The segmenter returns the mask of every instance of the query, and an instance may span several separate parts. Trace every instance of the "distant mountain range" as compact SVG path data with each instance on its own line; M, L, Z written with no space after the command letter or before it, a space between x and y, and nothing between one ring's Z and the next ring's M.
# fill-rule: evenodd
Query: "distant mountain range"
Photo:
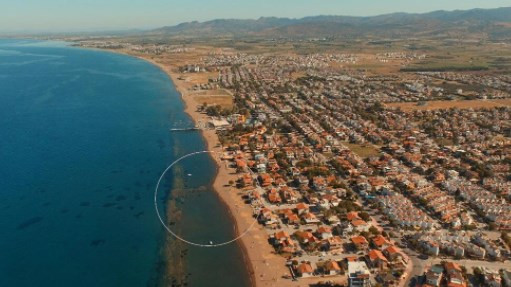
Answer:
M222 19L203 22L188 22L173 26L164 27L146 32L146 34L191 38L200 37L243 37L266 38L323 38L327 37L342 38L403 38L407 37L426 38L455 38L472 39L511 40L511 7L504 8L445 11L438 11L421 14L397 13L366 17L338 16L316 16L297 19L269 17L263 17L256 20Z

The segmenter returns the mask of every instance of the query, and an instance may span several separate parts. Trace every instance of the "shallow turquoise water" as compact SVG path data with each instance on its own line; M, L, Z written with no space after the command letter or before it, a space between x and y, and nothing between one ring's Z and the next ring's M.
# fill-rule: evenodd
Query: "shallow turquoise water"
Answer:
M173 159L190 152L204 149L204 143L198 132L170 133L169 127L190 125L191 121L183 111L183 105L170 80L157 68L141 60L119 54L68 47L63 43L26 40L0 40L0 286L152 286L158 283L162 244L166 236L154 212L153 193L157 178ZM248 286L247 273L242 263L240 250L235 244L217 249L189 248L187 258L190 286ZM214 193L208 191L188 197L182 203L186 238L202 242L227 240L232 237L232 223ZM184 179L188 187L206 186L214 176L215 168L208 156L199 156L182 162L182 169L194 176ZM173 179L168 177L164 187L169 187Z

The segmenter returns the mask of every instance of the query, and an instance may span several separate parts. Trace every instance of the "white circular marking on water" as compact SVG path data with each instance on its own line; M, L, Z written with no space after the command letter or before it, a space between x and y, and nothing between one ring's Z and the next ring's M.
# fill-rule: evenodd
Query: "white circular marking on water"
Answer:
M240 234L236 237L228 241L223 242L214 244L203 244L192 242L183 238L171 230L164 221L160 214L158 207L158 201L157 199L158 191L161 181L167 172L176 164L180 161L184 159L198 154L209 153L216 153L218 152L207 150L202 151L194 152L185 155L179 158L170 164L163 172L158 180L155 190L154 197L154 202L156 213L160 222L167 231L177 239L183 242L193 246L202 247L218 247L222 246L227 245L236 241L246 235L255 224L257 223L259 215L255 217L254 221L250 225L244 232ZM252 175L254 173L249 169L248 169ZM259 184L256 180L256 185L259 186Z

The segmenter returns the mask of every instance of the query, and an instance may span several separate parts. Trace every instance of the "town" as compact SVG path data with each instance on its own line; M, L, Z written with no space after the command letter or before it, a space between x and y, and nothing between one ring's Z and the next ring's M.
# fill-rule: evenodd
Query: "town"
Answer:
M511 286L511 79L509 75L476 69L472 71L430 71L417 68L416 64L429 58L428 52L389 51L385 52L293 53L271 54L242 52L231 49L159 44L134 44L100 40L78 42L81 46L118 50L137 55L177 55L188 60L175 67L180 76L178 81L190 81L190 91L203 95L197 109L209 118L208 127L216 130L223 149L223 160L239 179L231 185L251 208L276 256L284 257L289 272L285 280L303 282L317 286ZM228 104L218 104L219 98L232 101ZM376 71L362 67L378 64Z

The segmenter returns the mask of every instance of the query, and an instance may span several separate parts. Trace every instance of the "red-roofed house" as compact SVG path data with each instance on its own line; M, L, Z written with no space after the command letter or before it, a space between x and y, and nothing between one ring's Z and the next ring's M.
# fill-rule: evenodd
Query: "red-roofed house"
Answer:
M354 211L350 212L349 211L346 215L348 221L351 221L356 219L360 219L359 215L358 217L358 212Z
M342 239L338 236L332 236L334 237L327 238L326 241L326 245L329 251L333 254L339 254L343 252L343 243Z
M372 268L383 270L387 269L388 265L388 261L380 250L373 249L372 250L371 249L366 257L368 265Z
M332 232L332 228L328 226L322 226L318 228L316 232L318 236L322 238L323 239L331 238L333 236Z
M351 237L351 241L354 245L357 250L366 250L368 247L368 242L366 238L362 236L353 236L355 237Z
M290 237L288 233L284 231L278 231L280 232L276 232L273 236L274 242L274 244L280 244L287 239L291 238Z
M392 261L394 261L404 259L404 257L400 249L397 247L393 245L389 246L390 247L385 248L383 252L388 259Z
M296 267L296 271L299 276L305 278L313 276L314 268L313 268L311 263L309 262L303 262Z
M326 262L323 267L324 273L327 275L337 275L341 273L341 269L339 265L336 261L332 260L330 260Z
M260 177L261 186L264 187L270 186L273 182L273 181L272 177L268 174L266 173L262 173L264 174L260 174L259 179Z
M307 204L303 203L299 203L296 205L296 209L299 215L306 213L309 211L309 208Z
M306 224L315 224L320 223L320 221L313 213L307 212L302 215L302 217Z
M318 240L311 232L305 231L298 231L294 233L299 242L304 243L302 244L314 243L318 241Z
M351 225L352 225L354 230L360 232L366 232L369 230L370 226L371 225L363 220L359 219L356 219L351 221Z
M275 189L271 189L268 193L268 201L273 204L278 204L282 202L282 200L280 196L278 191Z
M371 240L372 242L373 247L374 247L381 250L391 245L389 241L383 236L382 235L378 235Z
M253 185L253 179L251 175L247 173L245 175L244 173L241 179L241 183L243 187L252 187Z
M288 224L293 225L300 224L300 219L296 214L292 213L287 213L285 216L287 223Z

